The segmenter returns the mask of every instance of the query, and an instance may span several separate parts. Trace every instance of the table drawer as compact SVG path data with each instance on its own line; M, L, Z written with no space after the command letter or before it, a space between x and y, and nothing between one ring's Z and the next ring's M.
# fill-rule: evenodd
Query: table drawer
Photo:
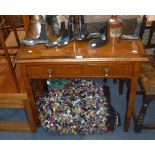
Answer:
M28 66L27 71L29 77L34 78L49 78L62 77L66 78L73 77L128 77L132 76L133 72L133 65L131 64L117 64L109 63L111 64L95 65L42 65Z

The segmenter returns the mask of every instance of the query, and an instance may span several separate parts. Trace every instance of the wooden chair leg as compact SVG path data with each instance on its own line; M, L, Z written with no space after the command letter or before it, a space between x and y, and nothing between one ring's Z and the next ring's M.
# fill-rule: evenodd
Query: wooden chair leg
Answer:
M144 96L143 101L143 103L138 116L134 129L135 132L137 133L141 132L142 127L143 125L143 121L146 114L147 109L149 105L152 100L151 101L150 96Z

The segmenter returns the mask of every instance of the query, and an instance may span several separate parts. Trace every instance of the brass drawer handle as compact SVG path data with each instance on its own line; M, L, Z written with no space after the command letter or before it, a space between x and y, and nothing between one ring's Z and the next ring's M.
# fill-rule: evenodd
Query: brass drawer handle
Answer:
M48 77L51 77L53 72L53 70L52 69L48 69L47 71L48 73Z
M110 72L110 69L106 68L105 67L103 71L106 77L107 77Z

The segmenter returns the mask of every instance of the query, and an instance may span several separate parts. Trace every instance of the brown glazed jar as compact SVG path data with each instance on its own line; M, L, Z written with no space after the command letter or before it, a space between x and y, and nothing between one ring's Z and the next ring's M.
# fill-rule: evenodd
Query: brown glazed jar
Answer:
M122 32L122 23L121 19L118 18L117 15L112 15L110 19L108 21L108 41L114 43L116 43L120 40Z

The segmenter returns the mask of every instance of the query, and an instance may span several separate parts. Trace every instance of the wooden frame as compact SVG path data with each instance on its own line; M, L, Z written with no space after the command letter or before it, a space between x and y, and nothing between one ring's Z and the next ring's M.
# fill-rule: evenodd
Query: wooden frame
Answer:
M1 63L0 67L8 68L8 69L1 73L0 77L2 77L2 79L0 82L0 108L21 108L25 109L27 115L28 121L28 123L16 122L0 122L0 131L32 131L32 132L36 131L36 128L33 122L34 122L32 114L32 111L30 107L29 102L26 91L23 91L21 88L22 83L19 83L19 79L22 77L18 77L22 74L19 74L19 70L17 66L15 68L12 62L11 58L8 52L8 50L6 46L5 41L2 30L0 30L0 42L1 46L4 51L4 55L3 59L0 59L0 63ZM18 37L18 36L19 35L15 36ZM15 31L15 26L14 29Z
M11 108L9 109L14 108L21 109L21 108L25 109L25 111L27 115L28 119L28 123L18 122L0 122L0 131L25 131L29 132L31 131L35 131L33 127L34 126L31 122L33 121L31 119L32 117L29 112L31 110L29 105L26 93L22 93L18 94L20 93L11 94L5 93L7 94L0 94L0 108Z

